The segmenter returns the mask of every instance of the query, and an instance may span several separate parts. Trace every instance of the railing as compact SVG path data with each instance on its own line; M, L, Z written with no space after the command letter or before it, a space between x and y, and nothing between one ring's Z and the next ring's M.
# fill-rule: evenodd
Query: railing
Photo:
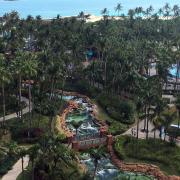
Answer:
M79 141L79 148L82 149L86 149L92 147L94 147L106 144L107 142L107 137L103 137L101 138L91 139L89 140Z
M100 132L98 132L96 133L83 135L79 135L75 136L73 140L78 141L90 140L91 139L100 138Z

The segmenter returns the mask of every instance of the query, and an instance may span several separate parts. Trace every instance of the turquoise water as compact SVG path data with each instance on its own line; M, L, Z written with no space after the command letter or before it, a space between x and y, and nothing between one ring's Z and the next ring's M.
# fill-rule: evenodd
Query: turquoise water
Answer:
M136 173L124 172L117 169L112 163L108 154L106 158L100 158L102 159L98 161L98 165L96 173L96 180L154 180L156 179L151 176L143 175L144 174ZM94 170L94 164L93 159L91 159L90 155L86 153L87 154L83 153L81 156L81 162L85 164L88 168L89 173L92 174L93 174Z
M69 113L67 117L66 118L66 123L68 124L68 128L75 133L76 131L70 122L75 121L83 121L83 123L78 129L77 135L80 140L84 135L91 137L89 136L91 136L96 133L98 133L98 128L99 128L94 122L92 116L91 118L91 113L88 109L90 104L87 102L85 102L83 98L76 97L70 96L64 96L62 97L66 100L73 100L77 103L78 103L80 108ZM98 161L98 167L96 173L96 180L120 180L124 179L131 180L156 180L152 177L140 174L125 172L123 172L117 169L112 163L110 159L110 157L107 153L107 156ZM82 153L80 158L82 163L86 165L90 174L93 175L94 169L94 163L89 154L85 153Z
M177 74L177 65L173 65L171 69L170 70L170 74L175 77ZM180 73L179 71L178 78L180 77Z
M154 9L158 9L164 5L168 0L88 0L90 1L84 0L20 0L10 1L0 0L0 16L1 16L5 13L14 10L18 11L23 18L30 14L34 16L39 15L40 15L44 18L51 18L56 17L57 14L60 14L62 16L70 16L79 14L80 11L84 11L86 13L90 13L96 15L100 15L100 11L104 8L108 9L111 15L115 14L114 9L114 8L120 1L123 7L123 12L121 12L126 14L128 9L138 7L136 6L141 6L145 8L146 8L150 5L153 5ZM179 0L169 0L169 2L172 5L176 4L180 4Z

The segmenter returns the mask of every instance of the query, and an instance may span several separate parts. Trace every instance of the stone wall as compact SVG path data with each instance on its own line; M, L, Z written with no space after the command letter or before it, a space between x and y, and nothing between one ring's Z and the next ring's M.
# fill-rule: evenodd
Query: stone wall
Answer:
M135 172L143 173L144 174L151 175L158 179L159 180L180 180L180 177L178 176L168 176L163 173L159 168L159 167L154 165L148 164L132 163L126 163L119 159L116 155L113 149L112 144L108 144L108 150L110 154L112 161L118 168L124 171Z

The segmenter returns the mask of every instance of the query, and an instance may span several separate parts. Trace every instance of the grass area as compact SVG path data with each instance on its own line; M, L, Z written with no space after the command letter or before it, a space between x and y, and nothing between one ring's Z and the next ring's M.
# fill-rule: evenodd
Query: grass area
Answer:
M179 118L175 118L175 119L172 124L178 125Z
M95 99L90 100L92 101L92 103L96 104L98 108L97 118L100 120L107 121L105 122L109 125L109 129L108 129L110 133L114 135L121 134L127 130L128 130L129 126L129 125L124 124L116 120L109 116L106 112L98 103Z
M17 160L18 159L14 157L4 156L4 158L3 156L4 160L0 162L0 178L1 180L1 176L2 176L8 172L10 170Z
M180 175L180 148L173 144L168 143L161 140L157 140L152 139L146 140L140 139L138 140L132 137L124 136L122 136L117 138L114 147L116 152L119 157L120 158L127 162L137 162L153 164L157 165L166 173L172 175Z
M11 133L12 137L13 140L22 143L26 143L26 141L24 142L25 139L24 138L28 128L29 128L29 114L25 114L24 116L23 114L23 121L19 120L20 119L15 118L6 122L6 125L9 129ZM49 120L47 116L39 115L41 114L34 113L32 117L32 124L31 129L36 128L34 134L35 132L35 136L41 134L41 132L44 133L49 132Z
M32 180L31 167L32 166L28 166L24 171L24 172L19 175L16 179L17 180Z

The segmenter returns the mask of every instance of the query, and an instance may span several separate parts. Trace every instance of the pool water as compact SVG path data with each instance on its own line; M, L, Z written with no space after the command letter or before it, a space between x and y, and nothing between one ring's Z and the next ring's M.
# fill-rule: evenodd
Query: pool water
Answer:
M176 64L172 65L173 66L169 69L169 73L174 77L176 77L177 73L177 65ZM180 72L179 70L178 77L179 79L180 77Z
M154 178L150 176L148 176L141 174L137 174L128 172L124 172L117 169L112 163L108 154L107 153L107 157L102 159L98 161L98 165L96 175L96 180L113 180L111 179L118 180L150 180L154 180ZM89 173L92 175L94 172L94 165L93 160L88 153L83 153L81 156L81 162L85 164L88 168Z
M77 104L78 102L79 108L76 110L75 110L67 115L66 120L66 124L67 122L68 127L71 131L75 133L76 131L76 130L71 123L73 121L77 121L75 122L81 121L83 122L79 128L78 127L77 135L78 137L83 136L91 135L95 134L99 132L99 125L96 124L95 120L91 114L91 110L90 106L92 106L88 103L82 98L75 97L71 96L72 97L63 97L64 99L69 100L74 100Z

